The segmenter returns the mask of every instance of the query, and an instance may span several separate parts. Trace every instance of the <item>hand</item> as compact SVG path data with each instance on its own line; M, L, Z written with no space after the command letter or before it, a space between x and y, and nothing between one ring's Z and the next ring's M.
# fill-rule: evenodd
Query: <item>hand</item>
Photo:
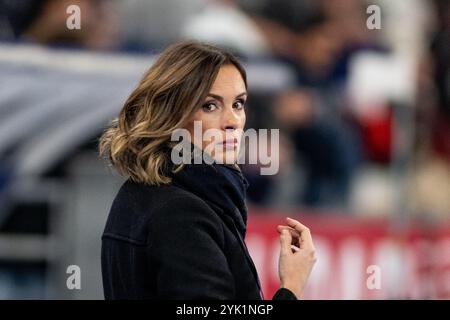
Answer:
M297 298L301 297L302 293L312 269L317 259L310 231L309 229L298 221L287 217L287 226L282 225L278 226L278 231L280 234L280 245L281 247L279 261L279 274L281 286L293 292Z

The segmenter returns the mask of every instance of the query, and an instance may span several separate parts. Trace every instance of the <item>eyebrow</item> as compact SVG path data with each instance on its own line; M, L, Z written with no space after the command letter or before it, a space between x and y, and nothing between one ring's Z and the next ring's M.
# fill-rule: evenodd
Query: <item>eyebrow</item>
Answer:
M218 100L223 103L224 101L224 100L222 96L211 93L208 93L207 97L208 96L209 96L213 98ZM239 94L235 97L235 99L238 98L243 97L241 96L246 96L247 94L247 92L243 92Z

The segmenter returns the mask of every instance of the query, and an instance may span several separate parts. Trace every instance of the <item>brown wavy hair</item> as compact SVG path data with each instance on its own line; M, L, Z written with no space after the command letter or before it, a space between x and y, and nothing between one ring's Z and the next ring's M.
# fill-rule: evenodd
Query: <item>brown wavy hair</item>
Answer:
M123 176L129 176L133 181L153 185L167 184L171 182L170 175L167 170L170 159L167 149L173 147L174 142L169 141L173 130L184 127L197 109L201 107L219 71L222 66L232 64L238 69L247 87L246 73L243 67L237 59L231 52L215 46L194 41L185 41L170 46L160 55L156 61L145 74L137 86L128 98L118 116L103 133L99 140L99 154L108 160L110 164Z

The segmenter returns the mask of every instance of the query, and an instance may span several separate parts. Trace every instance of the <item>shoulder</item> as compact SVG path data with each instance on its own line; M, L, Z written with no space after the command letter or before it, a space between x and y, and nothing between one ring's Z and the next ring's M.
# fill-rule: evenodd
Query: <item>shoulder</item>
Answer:
M151 186L127 180L120 188L113 202L105 229L104 233L125 236L143 242L147 242L149 235L163 238L165 233L169 234L174 232L179 235L185 234L188 238L190 236L185 232L193 232L201 230L214 234L221 235L223 231L220 217L211 209L207 203L197 196L190 192L172 184L157 186Z
M164 201L161 201L158 207L154 208L156 213L152 218L152 223L157 224L166 221L176 223L179 225L180 223L189 224L197 224L201 222L210 221L213 223L219 222L220 218L217 214L203 199L188 191L176 186L170 186L168 197L164 197Z
M141 208L145 210L156 208L163 207L172 203L174 199L184 198L183 199L189 198L189 192L171 184L156 186L138 183L128 179L122 185L115 197L114 202L137 207L136 209Z
M194 218L200 216L206 216L212 218L216 215L209 205L202 199L191 192L172 184L156 186L147 185L127 180L121 187L114 200L113 207L118 210L136 214L150 215L153 222L156 223L161 219L180 219L184 220L188 218Z
M221 217L201 198L186 190L174 185L168 185L163 188L165 190L161 200L157 206L152 206L152 212L147 224L148 230L149 241L155 245L166 240L175 243L173 237L175 234L177 239L185 244L200 240L206 243L213 241L221 246L224 246L224 224Z

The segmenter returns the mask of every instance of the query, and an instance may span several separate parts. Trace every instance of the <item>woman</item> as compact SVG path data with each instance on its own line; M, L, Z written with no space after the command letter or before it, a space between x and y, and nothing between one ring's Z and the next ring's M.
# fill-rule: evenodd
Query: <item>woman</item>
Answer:
M244 241L247 217L245 194L247 183L236 163L242 131L245 124L245 101L247 97L246 73L241 65L231 53L216 47L195 42L182 42L166 49L148 71L126 102L118 117L100 138L100 151L120 173L129 176L114 199L102 239L102 268L105 299L263 299L257 273ZM314 248L309 230L297 221L288 218L286 226L279 226L281 248L279 263L280 288L273 299L296 299L300 297L315 260ZM186 148L177 150L178 141L172 141L174 132L183 129L192 135L200 123L202 132L215 129L216 140L207 142L190 139L187 159ZM184 159L195 160L176 164L173 158L181 152Z

